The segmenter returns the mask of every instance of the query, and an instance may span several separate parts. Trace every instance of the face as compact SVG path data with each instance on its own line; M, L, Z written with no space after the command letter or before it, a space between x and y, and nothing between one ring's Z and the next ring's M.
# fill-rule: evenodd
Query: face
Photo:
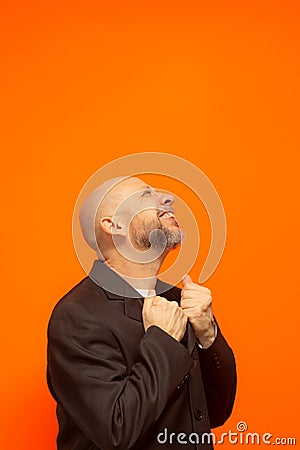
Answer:
M140 250L148 250L150 246L159 247L165 244L167 248L171 249L177 247L182 240L183 236L183 232L180 228L175 218L173 206L174 198L171 194L160 192L145 184L143 181L136 178L130 178L126 183L126 189L123 182L123 195L127 188L127 195L120 209L120 216L125 215L130 223L129 228L129 236L134 246Z

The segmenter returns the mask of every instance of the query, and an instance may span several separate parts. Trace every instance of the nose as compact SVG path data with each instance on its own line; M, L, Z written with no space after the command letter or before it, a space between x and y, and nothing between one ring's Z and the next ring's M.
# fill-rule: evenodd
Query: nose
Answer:
M174 199L175 200L173 195L169 193L164 193L160 192L158 193L158 197L159 205L162 206L170 206L174 203Z

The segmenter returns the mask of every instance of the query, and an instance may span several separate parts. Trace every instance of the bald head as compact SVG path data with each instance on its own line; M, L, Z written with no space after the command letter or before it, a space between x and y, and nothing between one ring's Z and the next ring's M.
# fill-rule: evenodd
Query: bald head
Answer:
M95 221L105 216L112 216L120 203L133 191L141 188L144 184L142 180L134 177L127 177L123 176L107 180L90 193L82 205L79 216L83 236L90 247L97 251L99 250L97 242L97 235L95 227Z
M97 251L98 248L95 231L95 222L96 216L100 206L103 208L105 206L104 203L108 203L109 197L113 197L112 190L113 188L126 179L126 177L118 177L106 181L100 185L95 189L91 192L85 200L80 210L79 216L80 222L81 227L83 235L86 241L90 247Z

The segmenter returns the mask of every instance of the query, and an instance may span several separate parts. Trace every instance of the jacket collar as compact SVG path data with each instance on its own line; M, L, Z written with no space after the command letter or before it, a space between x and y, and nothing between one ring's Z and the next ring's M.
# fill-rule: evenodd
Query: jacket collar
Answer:
M89 278L93 281L99 286L106 291L107 296L111 300L118 300L126 298L142 298L142 296L130 285L115 271L103 262L99 260L95 260L93 264L92 268L89 274Z
M137 291L115 271L101 261L96 259L93 264L92 268L89 274L89 278L93 281L99 286L106 291L106 293L109 299L114 300L114 299L118 300L126 298L130 298L134 299L139 298L143 298L138 291ZM168 300L177 300L178 296L174 295L174 293L168 293L173 287L173 286L158 279L155 288L157 295L164 294L166 293Z

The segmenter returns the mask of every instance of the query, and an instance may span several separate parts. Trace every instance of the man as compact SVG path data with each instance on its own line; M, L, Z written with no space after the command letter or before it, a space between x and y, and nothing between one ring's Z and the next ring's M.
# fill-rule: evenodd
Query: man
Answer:
M99 254L90 274L69 292L56 306L50 319L48 333L48 366L47 375L49 388L56 402L59 427L57 446L58 450L124 450L181 449L183 444L188 449L212 449L210 428L222 425L231 413L235 395L236 377L234 356L213 317L211 292L207 289L193 282L188 274L184 277L182 290L164 283L157 278L158 271L169 251L181 243L183 234L174 216L173 197L149 187L140 179L132 177L109 180L92 192L81 207L80 218L83 235L88 243Z

